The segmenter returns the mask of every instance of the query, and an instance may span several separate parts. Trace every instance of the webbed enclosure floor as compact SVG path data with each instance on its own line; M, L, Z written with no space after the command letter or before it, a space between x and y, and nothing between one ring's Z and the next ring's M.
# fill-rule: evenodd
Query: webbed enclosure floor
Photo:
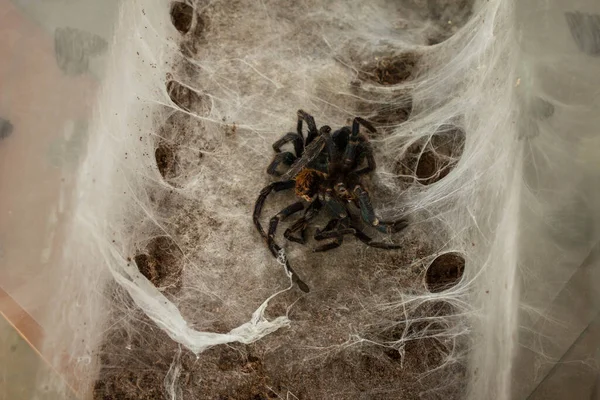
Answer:
M153 219L142 214L131 217L130 233L135 239L126 258L176 306L194 329L225 334L245 321L266 298L282 290L268 304L265 315L269 320L286 314L292 323L250 344L232 343L209 348L197 356L175 342L136 306L123 288L115 284L103 289L113 304L105 338L98 350L99 375L94 386L94 399L393 399L460 399L465 389L467 342L460 313L452 303L428 294L451 289L462 277L466 260L450 250L444 228L425 213L410 216L410 227L390 237L371 233L379 239L402 244L402 250L379 250L348 236L341 247L324 253L312 253L314 230L328 222L324 215L311 222L307 246L284 241L282 233L293 218L280 225L277 241L285 247L290 263L312 290L307 295L295 287L283 292L289 281L280 264L274 260L252 224L252 210L260 189L273 180L264 172L272 156L271 144L286 132L295 130L297 108L302 108L315 116L318 125L329 124L335 129L347 124L353 114L371 120L379 130L372 138L379 170L364 179L377 213L390 218L402 214L402 193L420 190L445 178L461 156L466 134L459 125L444 125L428 139L415 141L400 158L386 150L386 137L397 125L409 120L414 111L410 82L428 72L421 55L447 39L471 17L470 1L406 1L377 3L389 19L385 24L406 33L413 46L409 52L385 43L370 49L370 39L351 34L356 41L343 40L344 32L360 21L345 21L339 12L360 14L360 5L338 6L311 1L288 4L243 1L172 3L170 19L179 34L180 58L172 61L172 71L164 79L164 89L173 105L159 109L149 117L159 122L154 132L133 132L139 147L121 155L122 163L137 156L153 164L159 184L151 180L141 192ZM279 210L295 201L293 193L271 194L263 211L263 225ZM306 28L312 23L332 25L323 29L338 42L329 43ZM314 58L310 70L288 71L300 57ZM280 28L283 42L293 43L297 48L284 47L272 34ZM244 99L265 108L241 111ZM407 305L400 300L408 293L422 299ZM296 108L277 99L296 95Z

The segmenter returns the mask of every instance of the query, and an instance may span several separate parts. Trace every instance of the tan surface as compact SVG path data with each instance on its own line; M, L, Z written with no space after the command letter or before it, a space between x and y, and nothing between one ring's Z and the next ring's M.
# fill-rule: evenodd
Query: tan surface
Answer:
M52 305L53 293L59 287L60 277L53 275L53 267L58 263L62 228L68 217L69 189L74 178L76 162L85 146L85 125L97 83L89 74L76 77L64 76L55 61L53 36L28 18L8 0L0 0L0 116L14 124L13 134L0 142L0 313L8 319L29 342L31 348L2 317L0 324L0 399L51 399L64 390L65 382L42 361L35 349L40 349L45 331L38 323ZM31 397L39 381L44 382L37 397Z

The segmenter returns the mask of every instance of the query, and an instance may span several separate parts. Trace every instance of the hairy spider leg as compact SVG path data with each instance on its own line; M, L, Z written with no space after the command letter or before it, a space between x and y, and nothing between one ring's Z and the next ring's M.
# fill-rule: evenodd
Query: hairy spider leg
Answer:
M291 275L292 281L294 283L305 293L311 292L309 286L304 282L302 280L296 272L292 268L289 263L286 257L285 259L285 267L287 272ZM273 251L274 251L279 255L282 251L281 247L274 243Z
M317 231L314 237L317 240L334 239L333 241L317 247L312 252L321 252L330 250L339 247L342 243L344 234L350 234L354 233L354 229L349 229L348 218L349 215L346 206L343 202L332 195L332 190L328 189L324 196L324 202L331 214L335 216L333 219L331 219L323 230L317 230ZM340 220L343 225L340 226Z
M322 208L322 204L319 199L315 199L315 200L311 202L305 210L305 212L303 216L293 223L291 227L284 232L284 236L287 240L295 242L303 245L306 243L305 232L309 221L317 215ZM300 236L294 236L293 234L300 231Z
M298 117L297 130L298 134L302 136L302 121L306 122L308 126L308 135L305 144L308 145L317 137L319 133L313 116L300 109L296 112Z
M267 169L267 174L274 176L282 176L277 170L278 166L282 164L288 167L292 165L296 158L291 152L283 152L281 153L277 153L274 157L272 161L269 165Z
M357 196L361 215L364 221L382 233L389 233L387 234L398 232L405 228L408 225L406 219L400 219L388 222L379 220L376 216L368 194L359 184L354 188L354 192Z
M367 121L359 117L355 117L353 121L351 133L344 153L343 160L344 169L348 170L352 168L355 163L357 155L357 151L360 144L367 141L365 137L361 137L360 132L360 125L365 127L372 132L376 132L375 128Z
M398 249L402 247L401 245L378 242L373 241L373 239L367 235L355 226L355 231L354 235L362 242L371 247L382 249Z
M262 189L256 201L253 216L253 221L255 226L262 237L266 240L268 240L267 234L262 227L259 220L265 200L272 191L278 192L284 190L295 188L295 181L291 180L287 181L273 182ZM302 291L306 293L310 291L309 287L301 279L295 271L291 267L286 257L285 262L285 268L292 278L292 280ZM279 258L282 253L282 249L274 241L269 248L274 257Z
M302 135L294 132L289 132L275 142L272 146L276 154L267 169L267 173L274 176L280 176L281 174L277 171L278 167L282 164L288 167L292 165L297 158L302 156L304 149L304 140ZM282 152L281 147L290 142L293 142L295 155L290 152Z
M301 157L303 153L304 149L304 142L303 138L299 133L289 132L281 138L275 142L272 146L276 153L281 153L281 147L289 142L293 142L296 157Z
M336 240L321 246L314 250L316 252L322 252L337 248L342 244L344 235L348 234L352 234L362 242L371 247L382 249L399 249L403 246L396 244L379 242L375 241L351 222L349 218L341 220L334 219L330 221L326 227L315 235L315 240L324 240L330 238L336 238ZM337 230L333 230L336 226L333 224L337 222Z
M253 215L253 221L256 228L263 238L266 239L267 235L260 223L260 217L264 203L269 194L274 190L277 192L294 188L295 186L295 181L291 180L286 181L273 182L262 189L255 203Z
M376 169L376 164L371 143L365 140L358 145L357 154L357 167L361 163L364 158L366 158L367 166L358 170L352 172L353 176L357 176L372 172Z
M270 249L273 246L275 233L279 222L284 220L291 215L295 213L304 209L304 204L300 201L286 207L273 217L270 219L268 234L267 239L267 243Z
M333 241L324 244L317 247L313 249L313 252L317 253L318 252L323 252L331 250L340 247L343 242L343 236L339 234L338 234Z
M332 135L332 139L339 150L342 151L345 149L348 143L351 132L351 131L350 127L345 126L335 131Z
M331 219L323 230L318 230L314 237L315 239L319 241L333 238L334 240L318 247L313 250L315 252L322 252L334 249L340 246L343 242L343 236L347 234L354 234L356 233L355 229L350 227L350 219L348 217L340 219Z
M314 236L315 239L320 241L321 240L335 236L336 235L327 235L327 237L324 236L324 234L330 233L338 226L340 219L336 218L332 218L322 230L318 228Z

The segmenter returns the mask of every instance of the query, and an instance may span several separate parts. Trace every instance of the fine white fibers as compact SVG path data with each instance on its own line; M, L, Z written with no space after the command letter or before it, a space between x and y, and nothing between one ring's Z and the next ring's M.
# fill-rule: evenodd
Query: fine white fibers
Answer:
M222 344L263 342L267 352L291 346L285 335L299 334L298 344L313 352L301 355L303 361L336 357L344 351L394 351L404 369L410 351L436 355L415 371L420 378L440 372L436 386L420 390L427 399L442 396L484 398L486 393L496 393L496 398L508 398L513 334L516 328L516 283L523 147L515 92L518 82L512 1L506 0L480 1L349 1L345 2L191 1L175 10L167 1L135 0L123 5L113 47L112 64L100 98L87 158L81 173L77 214L71 233L86 241L85 250L97 256L83 270L100 268L111 273L87 281L83 290L115 282L120 288L107 301L125 332L141 331L135 307L179 345L197 354ZM382 220L406 217L411 225L400 234L376 239L404 244L401 251L368 248L349 234L338 250L312 254L313 238L304 247L284 240L282 222L276 240L286 250L274 259L252 224L252 210L259 191L274 179L264 172L274 153L270 145L285 133L295 131L298 108L314 116L318 126L326 124L337 130L358 115L373 122L379 131L371 136L378 170L363 181ZM181 389L182 362L177 352L161 385L171 399L186 397ZM262 214L263 227L281 209L296 200L292 193L270 194ZM284 267L287 260L312 289L308 295L300 295ZM372 383L371 394L400 393L405 383ZM352 398L357 395L332 386L317 393L323 398ZM460 264L443 264L440 274L426 271L441 255ZM475 365L480 369L465 389L464 369ZM310 225L322 227L328 220L323 214ZM112 318L94 327L109 330Z

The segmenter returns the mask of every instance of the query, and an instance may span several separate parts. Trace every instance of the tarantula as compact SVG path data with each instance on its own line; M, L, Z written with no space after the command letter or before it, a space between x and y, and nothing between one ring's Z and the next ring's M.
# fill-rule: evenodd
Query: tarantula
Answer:
M360 219L365 223L383 233L395 233L407 227L407 220L383 221L376 217L368 193L360 184L360 177L376 169L372 148L367 137L360 132L360 125L372 132L377 131L369 122L359 117L354 118L352 126L345 126L331 134L331 127L325 125L318 129L313 117L302 110L298 110L297 131L288 133L272 145L276 153L266 172L281 179L262 189L256 201L253 216L255 226L266 242L271 253L285 264L288 273L301 290L308 293L309 289L290 266L281 248L274 240L276 230L280 221L304 209L304 214L284 232L284 238L297 243L306 244L305 234L309 221L315 217L324 206L332 218L322 230L317 229L314 239L318 241L333 239L317 247L312 251L319 252L327 251L339 247L342 243L344 235L351 234L367 245L383 249L398 249L400 245L377 242L362 231ZM301 200L286 207L270 219L268 233L263 229L259 220L265 200L272 191L277 192L288 189L295 189L295 193ZM292 142L295 153L280 150L283 145ZM308 134L305 141L302 130L304 121L308 127ZM283 167L287 169L283 174L278 171ZM354 216L357 210L361 218Z

